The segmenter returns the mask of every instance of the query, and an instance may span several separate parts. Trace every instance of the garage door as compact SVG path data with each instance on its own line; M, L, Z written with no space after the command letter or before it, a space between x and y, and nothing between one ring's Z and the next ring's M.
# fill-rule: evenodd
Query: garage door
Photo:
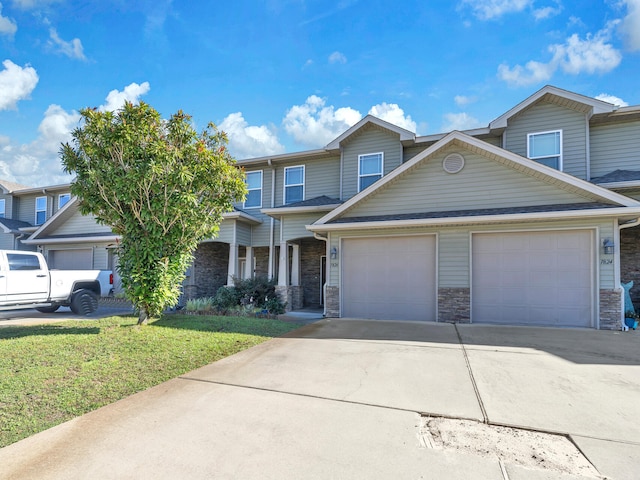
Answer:
M594 296L594 273L593 234L589 231L564 231L560 232L545 232L474 234L472 238L472 322L483 323L592 327Z
M48 253L48 263L50 268L64 270L83 270L92 269L93 256L92 255L92 249L70 249L68 250L50 250Z
M436 301L435 235L427 236L407 236L353 239L344 239L342 243L342 315L346 317L430 321L435 321Z

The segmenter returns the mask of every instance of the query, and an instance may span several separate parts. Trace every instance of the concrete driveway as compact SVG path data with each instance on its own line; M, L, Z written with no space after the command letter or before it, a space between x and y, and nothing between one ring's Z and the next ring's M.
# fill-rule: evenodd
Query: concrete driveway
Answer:
M0 478L23 479L179 479L289 479L365 478L396 479L525 479L588 478L637 479L640 475L640 334L623 332L389 322L327 319L204 367L0 450ZM482 422L566 435L596 469L586 476L524 466L495 457L434 446L424 437L424 416L468 419Z

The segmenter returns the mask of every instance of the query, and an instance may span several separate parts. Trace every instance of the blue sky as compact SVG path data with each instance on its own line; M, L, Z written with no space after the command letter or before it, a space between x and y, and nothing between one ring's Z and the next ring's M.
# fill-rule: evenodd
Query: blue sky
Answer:
M547 84L624 105L640 105L640 0L565 0L343 1L282 0L218 2L155 0L0 0L0 178L32 186L49 185L71 181L62 171L57 153L61 142L69 140L83 107L118 109L125 100L148 102L167 117L179 109L191 114L199 130L212 120L230 134L230 149L239 159L322 147L369 112L422 135L483 126Z

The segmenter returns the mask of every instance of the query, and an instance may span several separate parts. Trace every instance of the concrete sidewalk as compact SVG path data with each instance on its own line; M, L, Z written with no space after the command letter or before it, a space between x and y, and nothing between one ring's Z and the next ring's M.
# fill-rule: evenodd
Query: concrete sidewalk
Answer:
M395 478L454 479L527 479L584 478L542 470L533 470L486 456L426 447L420 435L421 414L471 419L569 435L601 474L594 478L636 479L640 470L640 427L635 413L640 396L640 336L630 333L506 327L461 326L331 319L320 321L140 393L0 450L0 478L6 479L176 479Z

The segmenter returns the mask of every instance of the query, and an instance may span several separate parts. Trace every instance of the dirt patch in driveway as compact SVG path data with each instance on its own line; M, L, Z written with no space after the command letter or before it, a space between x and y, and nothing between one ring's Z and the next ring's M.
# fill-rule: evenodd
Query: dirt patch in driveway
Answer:
M425 445L431 448L461 451L487 457L495 457L505 465L519 465L526 468L549 470L562 473L595 478L603 478L572 442L564 436L509 427L495 426L469 420L441 418L424 416L421 423L420 435Z

